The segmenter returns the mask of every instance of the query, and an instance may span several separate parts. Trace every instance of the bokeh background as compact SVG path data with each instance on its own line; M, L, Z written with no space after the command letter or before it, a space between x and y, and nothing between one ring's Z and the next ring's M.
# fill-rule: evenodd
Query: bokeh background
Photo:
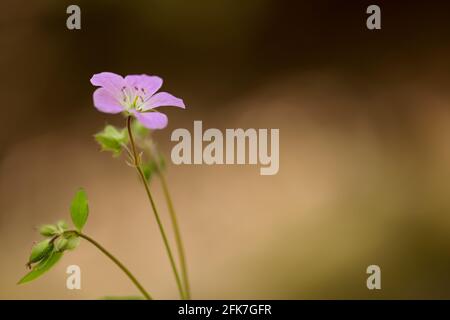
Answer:
M0 90L2 112L0 134L0 299L94 299L108 295L136 295L136 290L119 270L87 242L65 257L53 270L35 282L17 287L16 282L26 271L25 264L33 241L40 239L34 226L69 218L69 204L77 188L83 185L89 194L91 214L85 230L125 262L156 298L177 298L176 289L159 233L146 198L134 172L123 161L100 151L92 137L107 123L123 125L123 117L97 113L92 104L91 74L103 71L156 74L165 78L164 89L186 100L187 110L164 108L170 119L168 128L153 135L167 156L171 151L170 132L179 127L191 129L195 120L202 120L205 128L280 128L280 172L274 176L259 176L259 166L178 166L168 163L168 178L185 241L194 298L271 298L275 299L354 298L450 298L450 44L449 4L442 1L375 1L382 8L382 31L368 31L365 26L367 1L296 1L262 0L232 1L60 1L18 1L2 3L0 14ZM366 287L366 268L373 263L382 267L382 290L369 291ZM66 28L66 7L78 3L82 13L82 30L72 32ZM82 271L82 290L66 290L66 269L69 264L78 264ZM167 210L157 180L151 185L167 225Z

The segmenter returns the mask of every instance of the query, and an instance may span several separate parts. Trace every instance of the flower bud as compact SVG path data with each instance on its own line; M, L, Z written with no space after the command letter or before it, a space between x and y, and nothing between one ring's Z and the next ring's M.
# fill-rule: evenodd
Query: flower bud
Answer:
M40 227L39 231L41 235L48 237L53 236L57 234L58 234L58 230L57 226L48 224L49 225L44 225Z
M77 236L72 236L67 239L68 241L67 245L66 246L66 250L72 250L76 248L79 244L80 242L80 238Z
M57 222L57 227L59 231L59 232L63 232L67 230L68 228L68 226L66 222L62 220L61 220Z
M55 242L55 247L56 251L62 252L63 251L66 249L69 242L68 240L62 237L59 237Z
M51 239L46 239L42 241L33 246L32 251L27 264L29 266L31 266L31 264L39 261L46 257L49 253L50 254L53 248L53 244L51 243Z

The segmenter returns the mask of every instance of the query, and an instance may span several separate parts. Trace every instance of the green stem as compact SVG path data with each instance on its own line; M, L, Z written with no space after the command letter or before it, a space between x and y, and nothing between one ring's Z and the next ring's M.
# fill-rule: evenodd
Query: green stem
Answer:
M184 248L176 213L174 207L173 203L165 177L164 173L157 158L157 156L155 157L154 150L152 150L152 146L148 144L145 144L148 154L151 160L156 164L157 168L158 175L160 179L164 195L166 200L175 237L179 260L181 265L181 270L182 280L184 285L185 295L188 300L192 299L191 298L190 291L190 287L188 278L187 265L186 261ZM155 152L157 155L157 150Z
M131 128L131 123L132 117L128 115L127 122L127 126L130 142L134 160L134 164L143 183L149 200L151 205L163 240L170 262L175 278L180 295L181 299L185 299L185 297L181 283L179 275L168 240L167 236L158 213L156 206L143 171L142 170L140 162L140 157L138 156Z
M191 296L190 295L190 287L188 277L187 266L185 256L184 248L178 223L177 218L171 197L168 188L165 178L163 173L159 169L159 175L164 195L166 199L173 228L180 261L181 267L182 276L184 284L186 299L190 300Z
M144 296L144 297L149 300L153 300L152 299L150 295L128 269L114 256L96 241L90 237L77 231L73 230L69 231L66 231L67 234L68 232L77 234L80 237L88 241L92 244L97 248L109 258L124 272Z

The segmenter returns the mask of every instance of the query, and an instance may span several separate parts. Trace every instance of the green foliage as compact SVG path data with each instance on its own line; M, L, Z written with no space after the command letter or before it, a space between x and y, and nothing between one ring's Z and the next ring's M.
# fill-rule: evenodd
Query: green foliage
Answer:
M42 275L49 270L59 261L63 254L62 252L57 252L53 251L42 260L28 273L18 282L18 284L22 284L34 280Z
M68 226L66 222L62 220L61 220L54 224L47 224L43 225L39 228L39 232L42 236L49 237L62 234L64 231L68 230Z
M17 284L25 283L33 280L39 277L52 268L59 260L62 256L64 251L74 249L79 245L80 239L78 232L73 230L68 230L68 226L65 221L61 220L54 224L48 224L41 226L39 230L40 234L47 237L33 246L27 265L32 270L22 278ZM87 198L85 191L81 189L76 193L71 205L70 209L73 222L78 231L81 231L86 222L89 213Z
M50 239L46 239L42 241L33 246L27 265L31 266L32 263L35 263L43 259L50 254L53 249L53 244Z
M144 162L141 166L142 169L145 177L147 181L151 181L152 177L156 174L158 174L162 172L165 168L165 160L163 156L159 156L156 160L154 159L149 160L151 161Z
M143 139L147 137L150 132L150 130L142 125L139 121L135 120L134 119L131 125L131 130L134 137L138 139Z
M61 233L67 230L68 230L68 224L63 220L59 220L61 221L58 221L56 225L58 229L59 233Z
M55 242L55 250L59 252L61 252L65 250L67 246L68 242L68 240L67 239L63 237L59 237Z
M143 163L141 166L143 172L146 180L149 181L151 181L152 176L158 171L156 163L153 161L148 161L150 162Z
M62 256L63 252L67 250L72 250L76 248L80 241L80 237L73 231L65 231L65 232L44 240L36 244L33 248L27 266L33 269L18 282L20 284L34 280L49 270L57 263ZM32 267L32 263L37 263L36 265Z
M82 232L81 231L87 220L89 212L87 197L86 193L83 189L79 189L76 194L72 202L70 209L72 221L78 231Z
M124 143L125 145L128 141L128 135L126 129L118 129L111 125L107 125L104 130L94 135L95 140L99 143L103 151L112 151L114 156L118 156L122 151Z
M39 232L42 235L47 237L55 235L59 233L57 226L49 224L48 224L40 227Z
M65 246L65 250L72 250L79 246L80 240L80 238L79 237L75 235L76 236L71 236L67 238L67 245Z

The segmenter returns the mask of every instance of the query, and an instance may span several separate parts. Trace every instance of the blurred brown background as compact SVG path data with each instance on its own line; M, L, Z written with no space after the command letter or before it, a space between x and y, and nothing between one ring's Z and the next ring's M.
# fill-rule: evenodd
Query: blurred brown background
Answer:
M99 152L92 135L108 123L122 125L123 118L99 113L92 106L91 74L103 71L156 74L166 79L163 89L183 98L189 108L183 111L166 108L170 126L154 136L168 156L171 149L170 134L176 127L192 128L193 120L203 120L204 128L280 128L280 172L274 176L260 176L258 166L168 166L168 177L185 241L194 298L273 298L278 299L345 298L450 298L450 112L449 5L442 1L375 1L382 9L382 31L368 31L365 26L367 1L286 1L264 0L238 1L18 1L3 3L0 11L2 124L0 130L0 299L93 299L108 295L137 294L127 278L87 241L74 252L66 255L56 268L37 281L19 287L15 283L26 271L24 266L33 241L39 238L34 226L69 218L69 203L78 186L86 187L90 200L91 215L85 231L122 259L156 298L177 298L176 289L159 233L143 190L133 170L120 160ZM366 268L373 263L382 267L382 291L369 291L366 287ZM67 291L65 270L70 263L82 267L82 290ZM69 31L66 27L67 5L79 4L82 14L82 31ZM158 183L151 184L165 218L167 212Z

